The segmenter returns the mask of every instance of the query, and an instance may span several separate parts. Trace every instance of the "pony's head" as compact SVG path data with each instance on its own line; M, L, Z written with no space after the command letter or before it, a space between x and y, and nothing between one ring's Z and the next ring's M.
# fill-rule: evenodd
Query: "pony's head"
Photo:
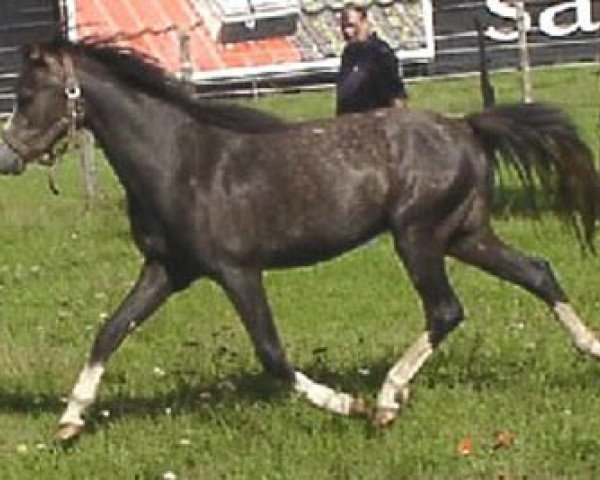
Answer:
M25 163L37 160L52 158L52 150L57 141L64 137L70 129L75 127L82 118L81 91L74 73L73 60L57 42L46 44L36 44L25 47L23 57L23 66L16 85L16 97L13 112L2 134L5 145Z

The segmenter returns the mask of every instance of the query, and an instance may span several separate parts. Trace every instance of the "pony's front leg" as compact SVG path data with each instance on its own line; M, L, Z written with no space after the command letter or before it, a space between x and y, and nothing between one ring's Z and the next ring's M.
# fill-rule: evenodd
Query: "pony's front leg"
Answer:
M395 418L400 407L408 402L410 392L409 385L411 381L434 351L434 346L430 338L430 334L427 330L408 350L401 358L388 372L377 398L377 408L373 423L378 426L385 426L392 422Z
M292 385L294 390L310 401L315 406L337 414L348 415L355 413L364 413L364 406L360 400L354 399L351 395L337 391L325 385L317 383L301 372L294 370L287 360L273 321L262 283L260 270L232 267L223 270L221 282L224 288L239 314L250 336L259 359L265 370L280 379Z
M163 265L157 262L148 262L144 266L134 287L116 311L106 322L97 335L88 361L82 371L71 393L67 407L59 422L59 426L56 436L57 440L63 442L74 438L83 430L85 423L82 416L85 411L95 400L100 380L109 357L117 348L129 332L151 315L168 297L173 291L172 285L167 272Z

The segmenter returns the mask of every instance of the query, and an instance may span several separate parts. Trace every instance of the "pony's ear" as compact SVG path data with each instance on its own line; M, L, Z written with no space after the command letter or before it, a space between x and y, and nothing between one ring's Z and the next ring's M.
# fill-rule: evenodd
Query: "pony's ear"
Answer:
M39 62L43 61L44 55L44 50L41 44L37 43L33 43L25 46L24 49L24 56L27 61L35 62Z
M24 62L39 66L45 66L52 67L56 65L60 67L60 61L57 61L57 57L58 53L53 45L45 43L33 43L24 47Z

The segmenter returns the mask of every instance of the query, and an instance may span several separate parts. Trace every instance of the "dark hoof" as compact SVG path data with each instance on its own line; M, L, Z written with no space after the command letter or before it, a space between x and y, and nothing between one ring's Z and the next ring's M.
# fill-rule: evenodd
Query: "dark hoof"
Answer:
M372 420L372 424L376 427L381 428L389 426L395 419L398 413L398 409L390 408L378 407L376 410Z
M64 443L72 441L76 439L81 433L84 429L84 425L68 424L59 425L59 426L55 436L55 440L60 443Z

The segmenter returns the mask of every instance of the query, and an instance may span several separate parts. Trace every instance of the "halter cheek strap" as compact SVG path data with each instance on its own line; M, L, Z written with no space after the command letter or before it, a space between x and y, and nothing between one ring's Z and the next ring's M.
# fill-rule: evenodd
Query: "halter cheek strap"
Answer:
M69 55L63 53L62 62L65 75L65 95L67 99L67 111L65 116L70 118L73 130L75 130L82 120L84 112L80 86L75 75L73 60Z

